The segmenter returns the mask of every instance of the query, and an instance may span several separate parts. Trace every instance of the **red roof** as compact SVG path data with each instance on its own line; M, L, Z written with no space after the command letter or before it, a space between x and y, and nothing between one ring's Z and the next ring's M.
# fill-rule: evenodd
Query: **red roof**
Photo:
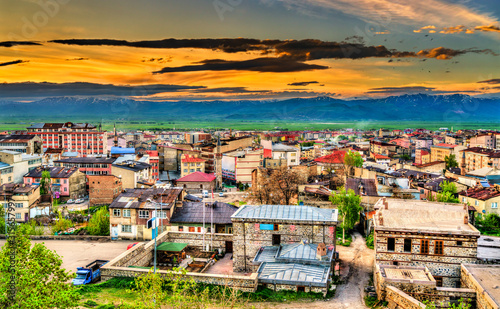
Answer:
M159 156L158 151L148 150L145 152L151 157L157 157Z
M182 162L191 163L205 162L205 160L203 160L203 159L192 156L187 155L186 157L181 159Z
M209 174L201 172L195 172L178 179L177 182L211 182L217 178L212 174Z
M458 146L459 145L455 145L443 143L440 143L435 146L438 146L443 147L454 148Z
M265 158L272 158L272 149L264 149L263 156Z
M390 159L390 158L384 155L379 154L375 153L372 153L373 157L376 159Z
M322 163L333 164L343 164L345 155L348 152L341 150L336 150L338 151L334 151L332 154L320 157L315 159L314 161Z

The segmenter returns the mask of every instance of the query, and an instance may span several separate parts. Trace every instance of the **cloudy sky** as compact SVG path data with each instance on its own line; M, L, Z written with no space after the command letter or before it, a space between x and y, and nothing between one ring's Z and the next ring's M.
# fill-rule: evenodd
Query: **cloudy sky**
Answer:
M484 96L500 96L500 3L496 0L423 0L419 1L385 0L193 0L174 1L159 0L0 0L0 97L27 101L48 96L119 96L150 100L275 99L298 97L332 96L350 98L419 93L441 94L456 93Z

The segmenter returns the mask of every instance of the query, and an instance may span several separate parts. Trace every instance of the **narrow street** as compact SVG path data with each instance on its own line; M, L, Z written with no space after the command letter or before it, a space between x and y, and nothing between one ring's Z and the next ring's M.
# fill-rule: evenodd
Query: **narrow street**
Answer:
M348 273L343 279L344 283L337 286L337 290L334 298L327 300L320 300L312 302L308 302L304 301L285 304L274 305L266 304L259 304L258 308L285 308L289 309L302 308L313 308L317 309L334 308L348 309L357 308L367 308L364 304L364 288L368 283L373 266L374 254L373 250L366 247L365 240L357 231L353 235L353 241L350 247L337 246L341 262L341 268L345 269L347 266L349 270Z

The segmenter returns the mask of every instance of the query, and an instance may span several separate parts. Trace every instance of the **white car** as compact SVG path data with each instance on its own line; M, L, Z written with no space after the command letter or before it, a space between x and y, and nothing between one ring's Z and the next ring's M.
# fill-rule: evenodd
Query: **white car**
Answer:
M76 202L72 199L69 199L67 202L67 204L71 204Z
M78 199L74 202L77 204L79 204L84 203L84 199Z

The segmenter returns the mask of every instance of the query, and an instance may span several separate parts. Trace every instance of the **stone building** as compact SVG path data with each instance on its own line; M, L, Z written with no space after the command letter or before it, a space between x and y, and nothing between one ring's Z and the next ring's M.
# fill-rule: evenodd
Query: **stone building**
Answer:
M210 191L215 188L215 184L216 178L213 174L209 174L201 172L195 172L176 180L177 186L182 187L189 193L200 193L204 190Z
M323 243L328 246L332 246L335 252L335 238L338 213L336 209L322 209L310 206L296 205L266 205L254 206L246 205L241 207L232 215L234 248L233 265L234 271L251 270L255 271L258 267L252 264L252 261L261 247L270 246L278 246L282 244L293 244L302 243L318 244Z
M500 291L499 287L500 281L500 265L466 265L461 265L461 286L472 289L476 292L477 297L476 302L476 307L479 309L500 309Z
M391 265L407 267L427 267L434 278L437 286L454 287L460 287L460 265L464 263L471 264L478 264L477 253L477 243L480 233L473 225L469 224L468 209L464 205L456 204L434 203L424 201L388 199L382 198L375 205L376 212L374 219L375 263L381 265Z
M100 205L107 205L111 204L114 200L122 191L122 182L120 178L113 175L88 175L89 193L89 206Z

